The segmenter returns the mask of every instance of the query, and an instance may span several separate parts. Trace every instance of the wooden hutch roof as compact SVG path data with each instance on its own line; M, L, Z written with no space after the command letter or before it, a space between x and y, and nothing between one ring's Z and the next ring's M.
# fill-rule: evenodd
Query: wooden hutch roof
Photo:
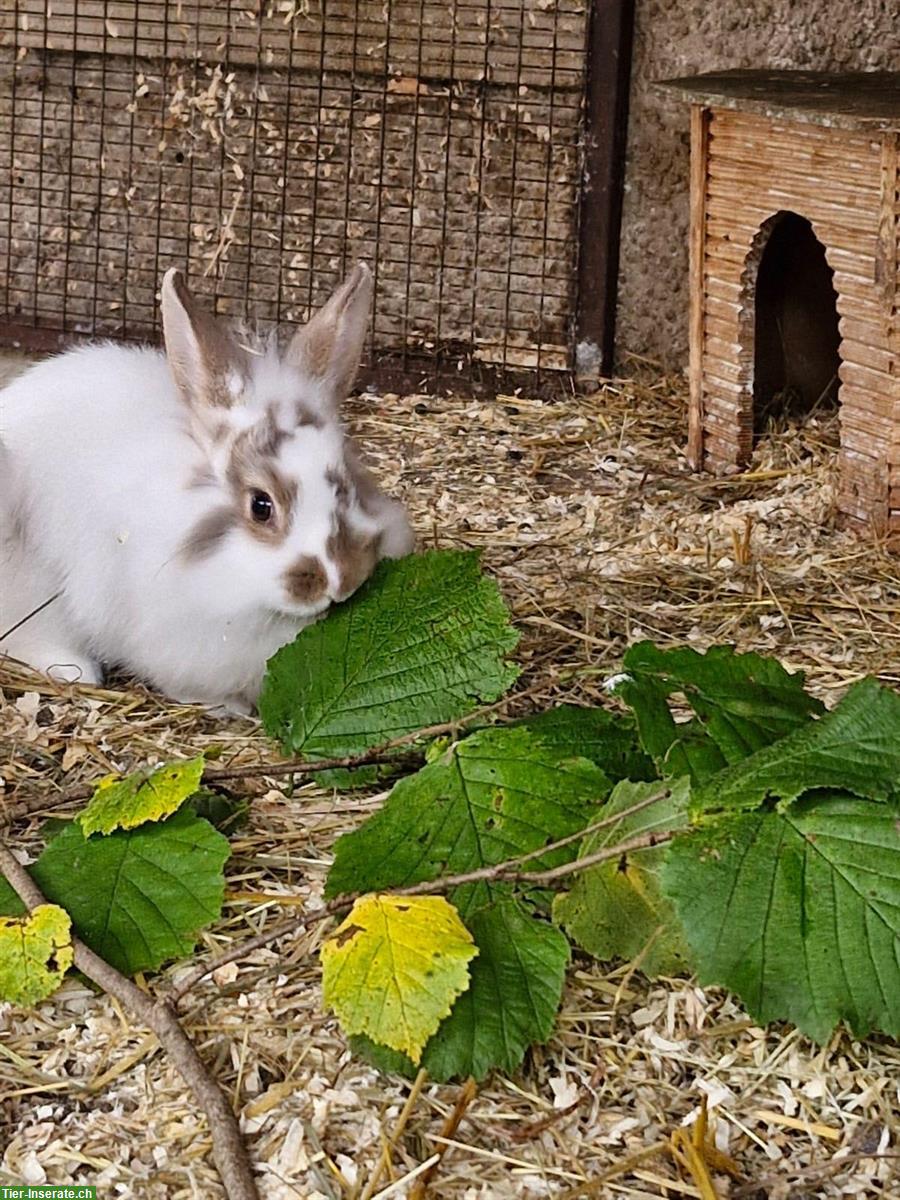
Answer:
M900 71L838 73L790 70L751 70L739 69L704 74L662 81L659 86L680 92L685 100L708 107L738 109L778 119L790 119L853 130L890 131L900 129Z

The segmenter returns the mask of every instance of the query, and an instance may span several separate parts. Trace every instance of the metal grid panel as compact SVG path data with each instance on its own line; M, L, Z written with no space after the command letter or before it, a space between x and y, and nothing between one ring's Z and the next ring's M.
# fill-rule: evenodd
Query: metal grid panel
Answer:
M49 333L154 336L158 282L168 266L186 267L193 286L223 313L244 313L261 322L304 320L357 257L373 264L377 286L371 350L376 365L439 367L557 369L570 366L576 268L581 126L588 20L578 0L268 0L5 0L0 17L0 268L8 324Z

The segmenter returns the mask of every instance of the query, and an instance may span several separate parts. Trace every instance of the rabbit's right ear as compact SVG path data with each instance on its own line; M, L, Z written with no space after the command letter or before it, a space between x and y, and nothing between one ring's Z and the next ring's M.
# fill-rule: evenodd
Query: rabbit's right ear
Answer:
M246 355L228 331L215 317L199 306L189 290L181 272L173 268L166 272L161 286L161 302L163 329L166 353L176 384L185 400L197 411L207 407L229 407L240 395L246 375Z
M365 263L359 262L343 282L306 325L294 335L287 352L287 359L324 386L332 402L338 404L345 399L353 385L359 366L369 320L373 291L372 273Z

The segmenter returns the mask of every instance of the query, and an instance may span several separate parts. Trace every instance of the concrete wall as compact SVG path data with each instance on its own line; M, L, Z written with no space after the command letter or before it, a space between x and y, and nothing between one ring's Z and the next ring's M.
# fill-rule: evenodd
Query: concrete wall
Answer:
M637 0L637 7L622 240L618 326L618 348L651 357L673 367L685 363L687 352L688 163L688 105L674 97L651 88L654 80L717 69L755 67L837 70L900 68L900 13L896 0Z

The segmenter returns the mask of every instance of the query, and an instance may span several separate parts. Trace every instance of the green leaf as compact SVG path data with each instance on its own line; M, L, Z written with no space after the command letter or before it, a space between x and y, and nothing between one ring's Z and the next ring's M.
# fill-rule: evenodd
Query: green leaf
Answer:
M60 908L47 903L34 908L26 915L0 918L0 999L20 1005L33 1005L53 993L60 984L73 959L69 916Z
M125 777L109 776L99 783L91 799L77 819L86 837L96 832L109 833L118 828L130 829L149 821L158 821L176 811L187 797L198 790L205 763L204 756L200 755L190 760L166 763L150 770L140 770Z
M378 1043L407 1054L413 1063L419 1063L423 1047L469 983L468 965L477 953L472 937L451 904L439 896L411 897L369 895L356 901L349 915L321 948L324 1000L337 1014L344 1029L351 1034L364 1033Z
M553 1031L570 952L566 938L550 924L535 918L527 905L496 888L487 893L494 898L484 906L468 903L466 890L460 889L452 895L480 952L471 965L469 989L458 999L451 1013L426 1048L421 1064L437 1082L472 1075L479 1081L494 1067L510 1073L518 1068L530 1044L545 1041ZM482 898L487 890L479 888L476 894Z
M553 1030L562 992L569 955L567 939L554 927L535 918L526 904L513 898L505 888L493 888L491 901L466 915L466 921L480 953L470 966L470 985L424 1050L420 1064L438 1083L471 1075L480 1080L495 1067L510 1073L518 1068L530 1044L547 1040ZM408 1075L416 1070L408 1058L361 1038L353 1038L350 1046L381 1070ZM453 899L465 903L465 895L456 894ZM479 888L481 899L487 893Z
M353 1054L363 1059L384 1073L400 1075L412 1079L418 1070L406 1054L375 1042L370 1038L363 1034L349 1036L349 1045Z
M16 892L4 877L0 874L0 916L18 916L26 914L28 910Z
M189 799L185 807L210 823L214 828L227 835L233 834L249 822L250 804L246 797L240 797L201 787Z
M570 892L556 896L552 915L580 947L601 960L617 958L632 960L643 954L639 966L649 976L683 972L688 964L687 949L675 912L661 891L659 875L668 847L664 845L590 867L575 877ZM682 777L664 790L659 783L618 783L603 811L603 818L624 814L619 822L587 836L581 844L580 858L646 833L668 833L686 828L690 781ZM647 806L629 815L628 810L643 802Z
M487 728L447 748L440 757L396 784L381 811L339 841L325 890L329 896L355 890L372 891L475 869L537 850L552 841L583 829L609 791L609 778L592 763L548 747L540 737L522 725ZM514 897L511 887L480 884L457 889L449 895L475 940L479 954L470 967L471 983L424 1050L421 1063L436 1080L472 1073L480 1078L494 1066L514 1070L531 1042L548 1037L560 997L568 948L564 935L535 916L530 905ZM576 842L530 861L533 870L565 861L576 853ZM398 1060L373 1052L377 1065L396 1070Z
M454 720L503 695L520 673L506 658L519 641L495 582L480 573L477 553L437 551L382 563L352 600L333 609L327 618L303 630L294 642L278 651L269 662L258 707L266 732L279 739L287 752L314 757L338 757L355 754L384 741L435 724Z
M611 786L604 772L584 759L562 759L526 728L508 726L485 729L451 746L440 758L396 783L382 809L355 831L340 838L335 846L335 860L325 885L328 896L354 891L376 891L496 864L583 829L599 803L607 797ZM575 844L534 861L534 869L564 861L575 853Z
M704 655L690 648L661 650L648 641L630 647L622 663L631 679L620 686L617 693L635 710L644 746L667 776L687 774L697 783L803 726L824 709L820 702L805 692L803 673L789 673L776 661L754 653L736 654L730 646L712 646ZM669 709L669 696L681 692L697 718L678 724Z
M668 778L687 777L696 784L716 774L727 764L724 755L697 718L677 723L668 707L666 686L647 678L639 683L632 681L621 684L616 691L635 713L643 747L654 761L660 774Z
M652 760L641 750L634 721L630 717L599 708L589 708L564 704L513 723L520 728L526 728L562 757L583 757L599 766L611 780L648 780L657 777Z
M877 1028L894 1037L900 1036L900 813L894 804L875 803L843 794L821 794L799 801L785 812L770 811L739 815L675 839L663 870L663 887L675 905L703 982L727 986L739 994L753 1017L762 1022L787 1019L822 1044L841 1020L859 1037Z
M772 796L787 804L812 788L843 789L873 800L887 800L900 786L900 697L870 678L853 686L836 708L814 723L806 725L716 776L693 794L692 815L699 820L721 813L754 809Z
M73 822L54 838L28 870L46 898L69 912L75 933L95 952L126 974L156 968L168 959L192 952L200 929L219 917L224 894L223 866L229 856L229 842L206 822L185 809L157 824L145 824L135 829L85 838L79 825Z
M624 658L624 669L638 681L649 678L665 686L667 695L681 691L729 763L736 762L808 723L811 717L824 712L824 705L804 691L805 676L802 672L790 673L776 660L752 653L737 654L731 646L714 646L702 654L690 648L659 649L649 641L630 647Z

